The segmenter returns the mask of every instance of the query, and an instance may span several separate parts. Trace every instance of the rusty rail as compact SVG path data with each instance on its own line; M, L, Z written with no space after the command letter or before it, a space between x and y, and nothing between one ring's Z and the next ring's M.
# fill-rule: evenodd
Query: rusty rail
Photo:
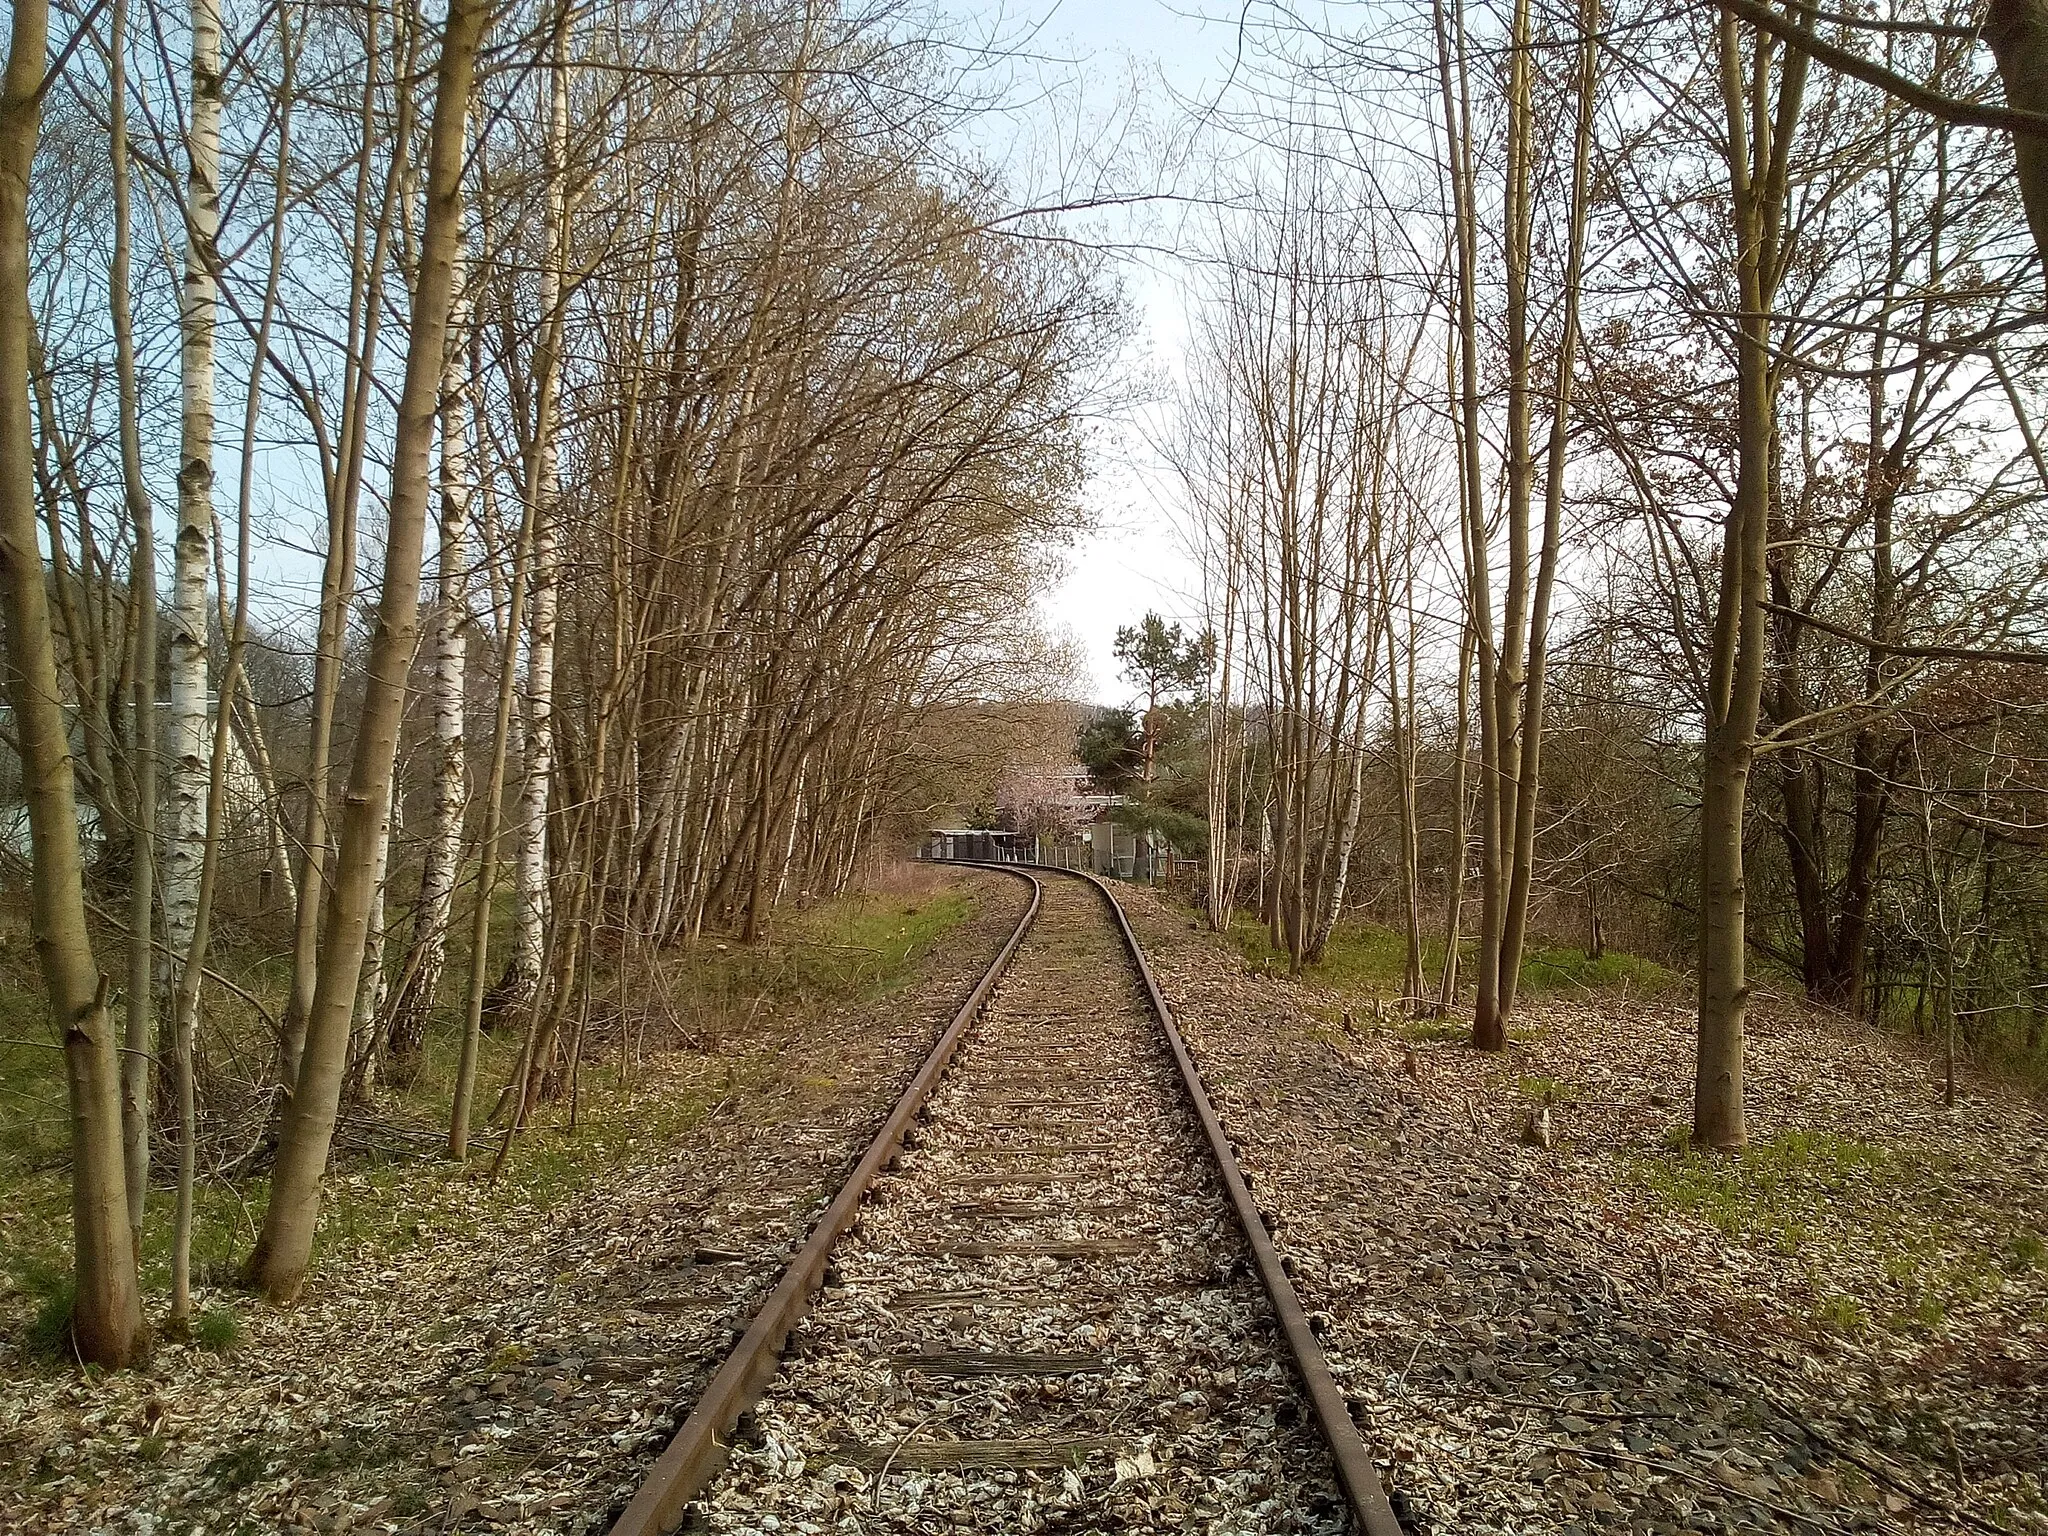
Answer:
M1088 871L1063 871L1093 883L1108 904L1154 1010L1164 1028L1183 1081L1252 1252L1259 1274L1335 1463L1338 1480L1362 1536L1403 1536L1371 1453L1359 1433L1341 1389L1337 1385L1236 1158L1230 1139L1206 1092L1197 1069L1127 917L1107 883Z
M906 1130L925 1102L1038 914L1044 886L1030 869L1072 875L1093 884L1108 906L1170 1045L1186 1092L1199 1121L1334 1463L1337 1478L1360 1536L1404 1536L1374 1463L1324 1357L1190 1053L1126 916L1106 882L1089 872L1042 865L972 864L1017 875L1031 883L1031 898L1018 925L919 1069L875 1139L666 1449L611 1530L611 1536L665 1536L679 1521L684 1507L718 1474L730 1452L725 1437L773 1378L786 1337L809 1308L837 1239L851 1223L873 1179L894 1161Z
M1039 912L1044 886L1034 875L1013 866L998 866L1030 883L1031 897L1014 931L939 1038L844 1185L821 1216L736 1345L705 1388L689 1416L654 1463L646 1479L611 1528L611 1536L664 1536L679 1523L685 1506L716 1476L730 1454L727 1438L741 1414L753 1405L778 1369L780 1350L822 1283L832 1247L852 1221L873 1179L896 1159L904 1135L937 1084L966 1031L979 1014Z

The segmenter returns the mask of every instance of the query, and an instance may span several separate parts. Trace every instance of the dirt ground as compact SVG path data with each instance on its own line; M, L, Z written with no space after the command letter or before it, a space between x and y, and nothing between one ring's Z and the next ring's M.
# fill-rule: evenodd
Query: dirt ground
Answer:
M1021 911L1022 890L1005 877L968 876L977 909L920 960L904 986L818 1018L758 1013L714 1051L665 1054L632 1087L651 1129L610 1176L568 1197L507 1207L447 1165L418 1164L390 1208L413 1212L404 1230L345 1235L328 1230L309 1299L291 1311L263 1310L242 1297L201 1295L201 1306L232 1299L245 1323L232 1350L163 1345L146 1368L103 1378L32 1360L20 1350L18 1317L0 1341L0 1531L125 1533L603 1529L669 1435L789 1252L874 1133L889 1105ZM330 1179L345 1191L364 1176L344 1168Z
M2037 1103L1975 1080L1944 1110L1938 1073L1894 1043L1784 1005L1759 1008L1748 1052L1752 1150L1736 1161L1687 1153L1691 1014L1611 995L1532 1004L1508 1053L1488 1057L1349 995L1251 974L1242 958L1143 889L1120 892L1281 1241L1367 1438L1386 1458L1397 1506L1415 1532L2048 1531L2048 1122ZM1525 1145L1531 1117L1547 1107L1554 1145Z

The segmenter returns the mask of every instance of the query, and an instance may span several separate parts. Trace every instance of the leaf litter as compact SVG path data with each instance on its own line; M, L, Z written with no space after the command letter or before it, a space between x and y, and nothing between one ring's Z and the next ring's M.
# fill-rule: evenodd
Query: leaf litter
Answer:
M1530 1002L1508 1052L1490 1057L1421 1028L1348 1027L1362 1000L1296 981L1264 979L1148 891L1121 893L1366 1435L1383 1461L1397 1511L1413 1532L2048 1532L2048 1261L2048 1123L2037 1105L1993 1085L1967 1081L1951 1112L1927 1063L1893 1040L1777 1002L1754 1007L1747 1061L1752 1149L1736 1160L1684 1150L1693 1018L1683 1008L1603 999ZM1550 1148L1526 1134L1538 1108L1549 1111Z
M422 1165L402 1173L391 1218L417 1240L382 1249L325 1231L307 1301L285 1312L228 1291L201 1289L198 1307L238 1306L245 1336L230 1354L164 1343L142 1369L106 1376L35 1364L22 1354L19 1327L0 1338L0 1533L104 1532L111 1536L282 1530L584 1532L607 1526L730 1345L1022 909L1014 881L970 876L978 909L920 961L907 985L876 1000L801 1019L758 1012L718 1055L678 1051L651 1058L634 1090L658 1126L664 1105L713 1105L673 1141L640 1136L623 1165L574 1193L508 1203L444 1166ZM735 1075L733 1056L747 1057L762 1070ZM344 1166L329 1181L368 1181Z

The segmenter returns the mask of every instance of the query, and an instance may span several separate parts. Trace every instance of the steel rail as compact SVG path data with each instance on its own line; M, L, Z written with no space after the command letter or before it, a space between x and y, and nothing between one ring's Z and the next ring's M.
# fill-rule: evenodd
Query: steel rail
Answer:
M1338 1479L1361 1536L1404 1536L1371 1453L1359 1433L1342 1390L1338 1387L1234 1153L1232 1143L1209 1097L1176 1022L1123 909L1106 882L1089 871L1062 870L1092 883L1108 904L1152 1006L1165 1031L1187 1092L1247 1239L1262 1282L1335 1463ZM1036 869L1057 870L1058 866L1033 865Z
M727 1438L743 1412L752 1406L778 1370L780 1350L821 1286L833 1246L853 1220L871 1183L899 1154L903 1137L933 1091L969 1026L978 1017L1040 910L1044 884L1021 867L988 865L1028 881L1031 897L1016 927L919 1068L853 1172L821 1216L736 1345L705 1388L688 1417L654 1463L642 1485L610 1528L611 1536L665 1536L680 1522L685 1506L703 1490L724 1466L731 1448Z

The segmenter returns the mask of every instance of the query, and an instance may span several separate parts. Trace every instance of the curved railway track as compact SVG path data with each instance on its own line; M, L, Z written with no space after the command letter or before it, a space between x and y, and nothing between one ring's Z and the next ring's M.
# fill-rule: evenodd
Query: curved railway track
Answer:
M1400 1529L1142 952L1108 890L1090 876L1000 865L1033 887L1025 914L612 1531L614 1536L656 1536L679 1527L718 1532L1158 1531L1224 1533L1305 1532L1399 1536Z

